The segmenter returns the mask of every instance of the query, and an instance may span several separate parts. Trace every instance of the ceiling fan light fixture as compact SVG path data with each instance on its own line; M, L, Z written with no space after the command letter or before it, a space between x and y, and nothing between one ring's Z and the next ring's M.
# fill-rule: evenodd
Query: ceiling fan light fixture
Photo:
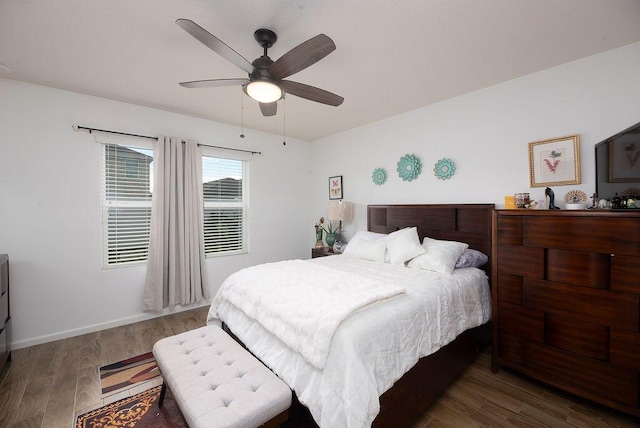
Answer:
M271 103L277 101L282 98L283 92L278 86L270 82L264 81L254 81L246 84L246 93L252 98L259 102L264 103Z

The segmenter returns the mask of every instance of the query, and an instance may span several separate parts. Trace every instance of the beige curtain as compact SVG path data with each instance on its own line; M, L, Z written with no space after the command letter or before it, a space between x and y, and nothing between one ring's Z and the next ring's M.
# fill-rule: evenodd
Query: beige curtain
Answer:
M173 137L159 137L154 146L154 175L149 252L143 306L143 310L160 310L164 307L190 304L209 298L205 261L203 232L202 165L200 149L195 141L186 141Z

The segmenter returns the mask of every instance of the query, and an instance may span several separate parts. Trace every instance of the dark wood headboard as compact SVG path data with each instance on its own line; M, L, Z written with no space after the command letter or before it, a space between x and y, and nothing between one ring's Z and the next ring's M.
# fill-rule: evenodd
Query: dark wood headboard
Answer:
M407 227L416 227L421 241L426 236L436 239L450 240L468 243L471 248L481 251L489 257L489 262L482 268L489 276L491 272L492 220L492 212L495 206L494 204L431 204L427 205L371 205L367 206L368 231L380 233L389 233Z

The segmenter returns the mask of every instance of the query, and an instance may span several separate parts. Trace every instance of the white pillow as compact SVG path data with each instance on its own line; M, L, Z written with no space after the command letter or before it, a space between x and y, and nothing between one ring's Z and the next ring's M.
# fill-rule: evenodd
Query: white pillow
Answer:
M387 234L384 234L367 231L357 231L348 243L346 247L344 248L343 255L349 256L353 256L357 251L358 244L360 240L375 241L389 237Z
M412 227L393 232L387 237L387 249L389 253L389 262L394 265L402 265L407 261L426 252L420 243L416 227Z
M408 267L417 268L448 274L452 274L454 270L456 262L468 247L468 244L454 241L437 240L431 238L425 237L423 241L423 246L426 252L410 261Z
M386 242L383 240L371 241L364 239L360 239L354 253L351 257L356 258L379 262L384 262L385 258L386 246Z

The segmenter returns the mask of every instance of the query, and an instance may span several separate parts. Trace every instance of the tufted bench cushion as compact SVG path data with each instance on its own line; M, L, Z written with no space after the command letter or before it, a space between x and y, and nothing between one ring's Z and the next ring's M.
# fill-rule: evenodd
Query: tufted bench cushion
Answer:
M287 385L218 326L212 325L162 339L154 344L153 353L165 382L163 386L170 389L190 428L203 427L234 427L243 428L258 427L270 421L274 422L274 426L286 421L292 397L292 392Z

